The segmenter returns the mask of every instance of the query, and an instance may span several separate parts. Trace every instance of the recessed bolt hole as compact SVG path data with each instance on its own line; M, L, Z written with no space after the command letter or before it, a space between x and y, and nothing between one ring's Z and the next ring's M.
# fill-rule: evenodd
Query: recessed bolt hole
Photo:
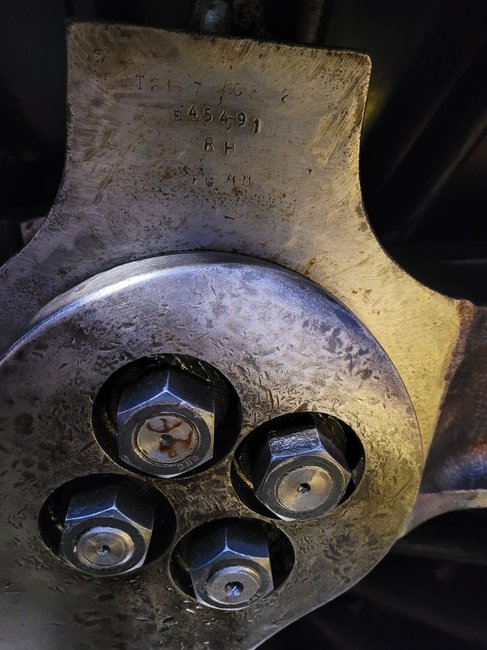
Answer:
M94 474L78 477L60 486L52 492L42 506L38 521L40 534L44 543L55 555L64 558L61 551L62 535L65 528L65 521L70 503L77 494L97 490L99 494L112 489L120 490L124 494L128 494L133 501L140 504L141 509L150 509L154 514L153 528L144 565L158 559L170 544L176 528L176 519L172 507L160 491L136 479L113 474ZM117 525L117 519L113 519L113 526L103 520L100 531L99 521L85 523L87 527L73 542L73 551L82 565L90 570L100 568L105 572L112 568L126 566L134 555L136 542L134 538Z
M330 510L344 502L351 496L361 479L364 468L364 448L357 434L343 421L326 413L300 412L277 417L259 426L246 436L235 452L231 475L233 486L241 500L250 508L259 514L269 517L289 519L306 519L324 515ZM308 458L289 457L278 470L277 465L271 473L266 464L272 456L270 440L277 441L280 435L291 443L295 438L302 441L309 430L309 442L318 435L328 441L329 449L325 449L325 444L321 439L318 448L322 450L315 459L314 450ZM322 459L326 452L332 457L329 466Z
M237 597L241 595L244 590L244 587L242 583L238 582L230 582L225 585L225 590L226 594L230 597Z
M190 597L198 599L201 603L225 609L243 607L261 597L266 593L269 568L263 545L268 553L274 590L279 588L289 575L294 564L294 553L292 544L284 533L273 524L254 519L229 518L213 520L194 529L182 538L173 551L170 564L171 575L178 587ZM220 549L234 556L220 559ZM194 589L199 589L200 599ZM215 565L213 557L217 557Z
M232 385L217 369L203 361L187 355L164 354L141 358L124 365L111 375L99 391L93 406L93 424L97 441L105 453L117 464L133 472L173 479L198 473L219 461L229 453L237 439L241 428L241 408L239 398ZM120 407L122 398L133 393L134 400L141 405L150 394L149 386L156 390L156 378L169 375L174 379L183 375L192 384L211 389L214 409L214 436L212 457L196 462L200 450L203 457L208 442L203 423L195 413L191 416L192 408L184 408L188 418L183 417L177 409L173 412L172 403L142 411L140 419L134 415L134 428L127 435L127 446L119 428Z

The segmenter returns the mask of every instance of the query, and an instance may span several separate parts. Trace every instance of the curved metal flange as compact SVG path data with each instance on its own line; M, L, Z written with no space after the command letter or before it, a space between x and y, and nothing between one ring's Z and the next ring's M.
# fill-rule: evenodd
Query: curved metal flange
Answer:
M272 260L309 277L350 308L374 334L399 370L414 403L426 448L431 441L455 352L461 345L462 326L470 319L471 306L436 294L411 279L384 254L366 221L360 193L358 167L359 140L370 71L369 57L360 54L167 32L149 28L77 23L70 27L68 45L69 64L68 99L70 122L64 181L50 215L33 241L0 272L0 347L5 347L21 335L31 318L50 299L94 274L126 262L163 253L205 249L238 252Z
M487 508L487 408L486 404L487 384L487 309L478 308L468 333L462 359L451 379L443 405L436 435L433 440L423 472L421 490L405 531L411 530L425 521L446 512L474 508Z
M480 508L487 509L487 489L479 489L475 490L447 490L439 492L422 492L419 494L410 517L402 534L406 534L423 523L433 518L446 513L461 510Z
M287 270L244 257L213 253L169 256L131 263L97 276L53 301L39 316L36 324L7 354L0 365L2 450L6 458L1 478L1 583L8 586L2 602L2 637L16 638L17 646L49 650L71 646L74 635L79 648L91 646L95 636L100 647L143 647L232 649L254 647L293 620L349 588L379 561L400 533L415 501L422 467L421 440L411 402L397 372L379 344L348 310L327 296L318 286ZM241 398L243 413L242 436L268 419L301 409L331 413L350 425L361 438L366 459L363 477L351 497L324 518L302 522L274 522L292 541L296 562L287 582L263 600L239 612L221 612L201 607L179 591L168 575L169 553L143 569L139 574L114 581L93 580L72 571L43 546L37 531L38 510L51 491L75 476L98 472L123 472L96 445L92 427L92 407L95 396L108 377L125 363L152 353L190 354L211 363L229 379ZM178 513L178 539L199 524L221 517L260 517L245 507L231 487L229 457L198 476L169 481L146 479L166 495ZM19 629L17 611L29 611L28 622Z

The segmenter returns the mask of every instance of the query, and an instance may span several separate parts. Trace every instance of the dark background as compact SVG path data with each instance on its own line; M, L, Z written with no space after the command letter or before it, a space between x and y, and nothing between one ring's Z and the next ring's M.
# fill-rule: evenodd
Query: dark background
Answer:
M315 45L361 50L371 54L373 69L362 142L361 177L364 199L371 224L387 251L407 270L424 283L447 294L487 303L487 221L485 210L487 195L487 144L485 136L487 87L487 0L400 0L236 0L237 11L231 33L286 42L298 42L313 27ZM487 570L487 520L483 511L450 514L429 522L397 544L390 555L366 579L348 593L275 637L264 647L351 650L487 649ZM65 27L67 19L102 20L184 29L192 7L190 1L136 0L2 0L0 28L0 263L22 247L20 223L47 215L59 185L64 160L66 127L65 92ZM323 6L322 20L312 26L313 6Z

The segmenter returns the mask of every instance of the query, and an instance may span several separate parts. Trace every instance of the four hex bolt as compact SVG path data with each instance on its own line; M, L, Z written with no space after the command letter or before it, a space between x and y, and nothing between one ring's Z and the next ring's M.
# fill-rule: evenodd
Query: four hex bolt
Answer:
M162 478L180 476L208 462L213 456L216 417L214 388L210 382L186 370L172 367L153 371L126 386L122 392L116 416L118 452L122 461L140 472ZM263 436L252 462L252 477L255 495L267 509L282 520L295 520L319 517L335 507L343 497L352 476L344 454L346 443L345 433L339 422L329 416L310 416L308 425L276 429ZM107 486L73 494L65 517L59 552L61 557L78 570L97 576L111 576L130 572L142 566L146 560L154 523L154 513L149 505L136 499L124 486ZM201 604L218 609L241 609L269 594L274 588L269 541L261 529L250 521L218 521L193 542L189 551L189 572L195 596Z

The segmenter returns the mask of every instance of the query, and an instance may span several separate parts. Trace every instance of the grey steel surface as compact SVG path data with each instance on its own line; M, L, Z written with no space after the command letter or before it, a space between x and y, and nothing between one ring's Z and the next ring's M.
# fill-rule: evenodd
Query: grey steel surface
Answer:
M134 540L124 531L120 529L107 526L96 526L87 530L80 535L76 542L76 554L79 560L85 567L94 571L108 567L117 567L125 564L132 558L135 548Z
M1 365L2 442L6 470L1 477L2 492L0 542L3 549L1 579L14 593L13 599L5 590L2 603L3 639L17 638L17 648L46 648L88 648L95 638L102 648L164 645L168 648L251 648L283 626L351 586L381 558L400 533L413 504L419 484L422 453L419 432L411 403L397 372L375 339L343 306L327 297L320 287L289 271L249 258L213 253L199 253L134 262L99 275L60 297L40 313L37 325L13 347ZM122 472L94 442L91 416L94 397L107 378L124 364L148 353L183 353L207 360L228 378L241 397L243 416L242 436L272 417L306 408L336 415L357 431L365 450L366 463L362 480L348 501L318 521L274 522L292 541L296 563L288 580L266 598L237 613L210 611L183 595L168 576L168 553L133 576L104 580L90 579L69 569L44 546L36 530L40 506L54 488L76 476L92 473ZM177 540L197 525L222 517L240 516L264 518L247 509L230 486L231 455L203 474L171 481L150 479L171 501L178 518ZM29 611L28 625L19 627L18 615ZM146 314L145 326L138 326L140 312Z
M411 401L419 422L424 452L461 418L457 408L450 419L446 406L469 350L475 356L474 336L481 318L473 305L436 294L411 279L383 252L369 227L361 201L358 160L360 130L371 68L366 55L183 34L124 26L81 24L70 27L68 97L70 120L64 180L50 215L29 245L0 270L0 346L5 353L0 374L3 469L0 540L5 551L0 571L3 584L1 645L8 647L15 636L18 649L92 648L94 638L106 648L164 644L168 647L207 648L201 628L211 636L210 648L251 647L300 615L348 587L373 565L399 534L412 505L422 466L419 438ZM129 579L116 578L103 582L74 574L43 547L36 533L37 510L50 491L77 473L122 471L105 458L93 438L90 415L92 401L103 381L122 364L147 353L151 351L193 353L218 367L236 384L244 402L244 434L267 417L306 407L335 414L357 430L366 448L367 462L363 480L351 499L320 522L277 523L294 542L297 564L287 583L261 603L240 614L203 611L166 579L167 555ZM188 294L167 286L154 301L154 287L175 262L139 262L128 270L117 265L159 255L198 250L237 252L274 261L316 282L350 311L330 301L315 287L301 308L313 312L314 320L294 311L303 295L288 305L265 268L264 281L253 266L250 284L225 269L215 286L197 262L181 263L181 275L192 268ZM200 478L177 479L167 493L180 512L179 534L212 516L250 513L231 491L228 458ZM420 495L408 526L436 512L486 503L485 490L471 490L467 480L446 491ZM191 329L178 313L168 316L168 305L185 304L194 287L215 311L204 325L195 314ZM131 312L131 301L147 301L148 332L139 331L141 311ZM71 288L73 293L57 300L60 313L35 317L45 304ZM469 417L480 419L483 412L479 391ZM79 283L108 268L110 273L74 290ZM231 284L237 294L246 296L248 306L236 305ZM202 509L198 496L211 478ZM276 323L267 311L268 304L277 310ZM230 349L238 356L237 363L224 353ZM37 317L37 329L25 334Z
M327 500L332 491L333 481L328 471L316 465L307 465L307 466L291 470L283 476L276 488L276 494L277 498L282 505L289 510L297 512L306 512L313 511Z
M0 271L0 350L20 336L39 309L60 293L97 273L125 262L166 253L205 249L238 252L277 262L317 282L343 303L373 332L402 376L415 407L426 449L432 440L443 395L463 346L463 332L472 318L473 306L435 294L409 277L385 254L368 225L361 200L358 160L361 128L371 64L364 54L168 32L151 28L88 24L72 24L68 40L68 145L63 182L49 217L29 245Z
M262 581L258 572L253 568L243 565L232 565L218 570L208 577L206 590L212 599L214 604L227 605L232 605L236 608L245 606L255 598L262 588Z

